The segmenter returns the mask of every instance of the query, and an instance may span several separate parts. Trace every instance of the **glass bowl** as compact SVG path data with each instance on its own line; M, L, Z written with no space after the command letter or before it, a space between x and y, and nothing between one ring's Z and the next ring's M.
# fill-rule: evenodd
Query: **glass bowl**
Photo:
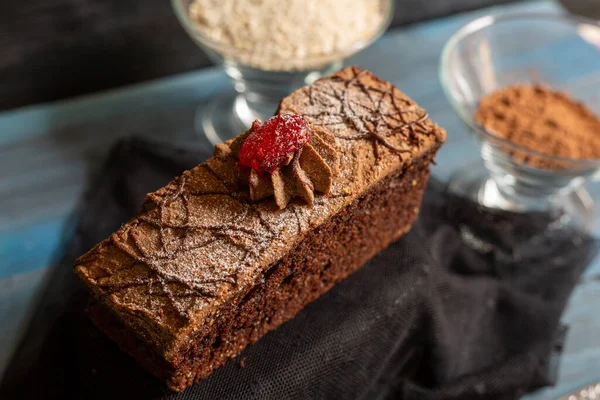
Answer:
M172 4L179 21L191 37L207 54L215 64L223 66L225 73L231 80L234 91L221 95L198 111L196 117L196 130L203 133L214 144L230 139L249 128L255 119L265 120L274 114L282 98L299 88L340 69L344 59L367 47L382 35L390 24L393 14L394 0L375 0L380 2L384 17L381 24L370 38L353 43L350 47L335 53L309 57L297 58L284 57L278 54L263 53L258 57L250 51L238 48L225 43L215 41L203 34L190 15L190 5L194 0L172 0Z
M548 14L528 13L486 16L470 22L450 38L442 53L440 67L440 80L448 101L480 143L483 165L470 167L457 173L450 183L450 191L468 197L489 208L521 213L534 212L546 212L555 216L554 229L568 226L589 231L593 228L593 201L583 187L585 181L600 178L600 160L587 160L556 157L520 146L489 131L475 121L474 116L481 98L505 86L524 83L543 84L568 93L575 99L584 103L597 115L600 111L600 25L595 21L564 14ZM547 169L532 166L524 160L543 161L535 165L550 164L555 166Z

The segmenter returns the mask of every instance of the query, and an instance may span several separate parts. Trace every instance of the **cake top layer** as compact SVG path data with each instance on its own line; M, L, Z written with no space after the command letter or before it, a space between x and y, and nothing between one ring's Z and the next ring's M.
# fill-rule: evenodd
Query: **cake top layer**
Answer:
M240 301L250 288L261 281L269 266L284 256L298 244L307 232L320 225L394 170L409 167L413 160L445 140L445 132L429 120L425 111L393 86L356 67L349 67L330 77L318 81L293 93L281 102L279 113L302 115L311 123L313 135L335 152L340 166L326 193L315 192L312 203L292 198L283 210L272 196L253 202L248 188L239 186L238 160L231 150L235 139L217 147L212 158L175 179L165 187L147 196L143 211L79 259L76 272L95 294L170 361L177 362L178 352L188 344L190 335L201 335L209 330L223 306Z

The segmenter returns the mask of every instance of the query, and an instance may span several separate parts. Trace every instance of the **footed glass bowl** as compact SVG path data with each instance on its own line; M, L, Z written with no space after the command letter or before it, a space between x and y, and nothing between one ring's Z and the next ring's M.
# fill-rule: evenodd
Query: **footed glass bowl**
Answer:
M446 44L441 58L440 77L444 92L451 105L480 143L483 165L471 167L457 173L450 183L450 191L471 198L488 208L525 213L530 212L546 212L556 217L548 230L570 227L589 232L594 227L593 201L582 185L587 181L600 178L600 159L573 159L550 156L515 144L487 130L473 119L481 98L504 86L526 83L544 84L569 94L576 100L584 102L595 114L600 114L600 25L595 21L562 14L511 14L483 17L471 22L458 31ZM523 161L528 159L549 162L560 167L550 169L535 168Z
M203 134L214 144L228 140L249 128L254 120L258 119L264 121L274 114L281 99L293 91L318 79L341 69L344 59L367 47L383 34L392 20L394 0L372 0L380 2L384 17L382 22L371 37L354 43L342 51L330 54L293 59L276 54L261 54L260 58L248 50L240 49L225 43L216 42L202 33L192 18L189 11L192 0L172 0L172 4L179 21L194 41L205 51L215 64L222 65L226 74L231 80L234 90L218 97L196 114L196 131Z

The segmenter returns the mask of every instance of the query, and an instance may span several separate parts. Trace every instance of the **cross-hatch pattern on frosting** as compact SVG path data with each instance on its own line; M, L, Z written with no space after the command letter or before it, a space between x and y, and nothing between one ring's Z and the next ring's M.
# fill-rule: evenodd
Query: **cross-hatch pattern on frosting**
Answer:
M394 94L394 86L388 85L383 89L372 87L367 87L361 80L367 71L359 71L354 71L350 78L337 76L328 81L317 82L314 86L308 86L308 97L311 105L323 106L327 110L317 113L308 113L304 115L315 121L316 126L328 127L349 124L356 130L351 135L335 134L336 138L347 140L363 140L367 138L372 138L375 152L378 158L380 144L396 152L410 152L408 147L400 147L389 142L385 136L398 134L406 138L406 146L410 145L416 138L417 131L429 135L429 130L424 123L428 118L428 114L422 109L415 105L402 109L398 103L400 100ZM349 94L352 88L358 88L363 95L367 97L368 102L350 98ZM389 102L394 109L386 113L382 108ZM407 120L407 116L412 113L417 114L417 119ZM385 135L379 133L384 126L388 131ZM341 87L334 84L340 83Z
M147 295L165 297L181 317L188 318L188 311L182 305L181 299L189 296L200 297L216 297L215 285L224 283L235 285L237 276L236 269L214 276L198 274L202 268L193 268L193 262L184 266L191 274L169 265L181 266L177 261L180 254L191 253L200 248L206 248L220 241L224 241L241 251L240 265L261 249L276 232L260 217L260 212L250 205L236 198L236 192L209 191L195 190L186 185L191 175L188 170L175 180L175 190L157 201L155 209L139 217L136 223L128 233L129 240L124 240L116 233L110 236L110 242L132 259L130 263L119 266L118 270L97 279L98 286L112 293L137 286L145 287ZM206 197L219 202L231 202L237 206L229 209L238 211L234 219L238 221L253 219L253 223L237 224L232 221L223 223L217 218L199 223L193 219L189 204ZM175 202L180 202L183 207L183 216L173 218L169 210ZM202 230L206 233L199 241L197 237L191 240L190 235ZM140 275L131 270L144 266L148 269ZM208 166L201 166L206 172L221 180ZM148 245L148 237L156 239L154 245ZM78 261L86 263L92 260L85 256ZM251 247L246 245L250 240L256 244ZM221 265L221 272L228 267ZM215 259L206 261L219 261Z
M327 141L339 154L340 173L335 178L329 194L316 194L312 205L293 200L284 210L279 210L272 197L253 204L247 189L238 187L237 160L232 156L215 156L176 179L164 188L147 196L146 209L109 238L78 260L78 271L98 295L107 297L112 307L126 308L139 317L153 321L148 326L185 326L193 320L195 325L203 322L199 316L226 301L256 285L267 268L293 249L306 232L323 223L384 177L443 140L446 133L427 119L427 114L393 86L351 66L331 77L295 92L282 101L279 112L302 114L327 137Z

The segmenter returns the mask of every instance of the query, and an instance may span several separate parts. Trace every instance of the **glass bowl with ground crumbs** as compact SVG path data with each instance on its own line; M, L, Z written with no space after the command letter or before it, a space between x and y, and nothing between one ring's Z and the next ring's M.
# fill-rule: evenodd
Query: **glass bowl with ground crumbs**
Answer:
M593 200L583 186L587 181L600 178L600 25L595 21L564 14L509 14L483 17L464 26L447 42L441 57L440 78L446 96L453 108L479 140L483 165L459 171L451 181L450 191L474 199L489 208L522 213L542 212L554 216L548 229L571 227L588 231L594 229Z
M265 120L274 114L281 99L293 91L341 68L344 59L365 48L382 35L391 22L394 0L172 0L175 12L182 25L192 38L216 64L221 65L233 84L233 90L218 96L196 116L196 128L214 144L230 139L249 128L254 120Z

